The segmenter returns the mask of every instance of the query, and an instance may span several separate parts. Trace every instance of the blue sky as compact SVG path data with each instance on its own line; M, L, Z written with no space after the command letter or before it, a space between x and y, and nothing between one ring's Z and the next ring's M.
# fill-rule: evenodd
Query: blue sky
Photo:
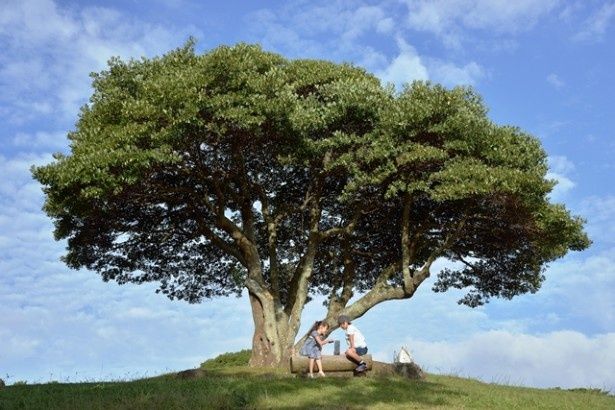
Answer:
M252 328L249 306L245 298L216 299L196 305L170 301L154 293L155 285L105 285L94 272L68 270L59 260L66 244L53 241L51 221L40 211L43 199L39 185L30 178L29 166L50 162L52 152L67 151L66 132L73 127L79 108L91 94L88 73L103 69L108 58L117 55L125 58L158 55L182 44L191 34L198 39L197 50L205 51L224 43L250 42L292 58L315 58L356 63L397 86L415 79L426 79L448 85L471 84L482 94L494 122L519 126L541 140L549 156L551 177L559 181L551 197L587 219L587 229L595 244L588 251L572 254L548 267L544 287L537 293L472 309L456 305L456 293L434 294L426 282L411 300L381 304L357 321L377 359L391 360L394 350L407 345L417 362L429 371L475 377L488 381L546 387L591 386L615 391L615 106L615 1L506 0L252 1L203 2L187 0L116 1L4 0L0 3L0 336L0 377L9 383L24 381L126 379L193 367L214 354L249 347ZM311 303L304 314L303 327L325 314L320 303ZM447 263L438 261L433 272Z

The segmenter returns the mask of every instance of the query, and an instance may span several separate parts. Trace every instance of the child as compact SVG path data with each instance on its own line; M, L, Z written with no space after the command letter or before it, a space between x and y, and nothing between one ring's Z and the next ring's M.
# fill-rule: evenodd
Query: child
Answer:
M367 364L362 360L361 356L366 355L368 350L366 341L363 335L355 326L351 324L350 319L344 315L338 316L338 323L345 332L349 347L345 353L347 358L358 365L355 370L357 372L363 372L367 370Z
M316 321L311 329L308 337L300 352L301 355L309 357L309 378L314 378L313 374L314 362L316 361L319 370L318 374L322 377L326 376L322 368L321 354L322 346L328 343L332 343L333 341L328 339L324 339L324 335L330 326L324 321Z

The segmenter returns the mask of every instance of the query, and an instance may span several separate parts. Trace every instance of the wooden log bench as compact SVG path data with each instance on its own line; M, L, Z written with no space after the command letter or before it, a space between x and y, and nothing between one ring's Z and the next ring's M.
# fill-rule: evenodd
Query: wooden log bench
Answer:
M324 373L331 372L352 372L358 366L356 364L345 357L345 355L322 355L322 364ZM295 355L290 358L290 367L292 373L307 373L309 368L309 358L304 356ZM371 354L367 354L361 357L367 366L367 371L372 370L373 362ZM314 371L317 372L317 365L314 363Z

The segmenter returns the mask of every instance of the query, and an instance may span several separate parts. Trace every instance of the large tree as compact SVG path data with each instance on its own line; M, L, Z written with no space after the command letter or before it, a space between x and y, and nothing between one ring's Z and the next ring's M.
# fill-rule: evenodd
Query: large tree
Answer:
M72 268L87 268L119 283L159 282L159 293L194 303L210 297L248 292L255 327L251 364L278 365L285 362L295 343L304 306L317 293L326 295L327 320L334 326L340 313L356 319L382 301L410 298L430 274L432 263L441 256L457 263L439 273L433 290L469 289L459 302L474 307L494 297L509 297L539 290L547 262L589 245L581 220L548 199L555 182L546 179L546 156L538 140L516 128L492 124L478 95L468 87L450 89L418 81L397 92L364 70L351 65L312 60L289 60L251 45L218 48L199 56L190 43L159 58L124 61L112 58L107 70L93 75L93 96L81 111L75 130L69 133L70 153L32 171L46 192L45 210L54 221L56 239L67 239L66 264Z

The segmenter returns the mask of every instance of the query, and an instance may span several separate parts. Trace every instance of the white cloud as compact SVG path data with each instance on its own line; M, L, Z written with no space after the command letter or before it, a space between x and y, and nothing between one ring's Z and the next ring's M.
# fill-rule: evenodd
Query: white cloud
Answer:
M578 13L582 11L584 7L588 5L589 2L576 0L577 1L569 1L564 4L563 7L559 13L558 17L567 23L573 20L573 19Z
M549 0L538 2L530 0L523 0L511 2L504 0L442 0L430 1L425 0L421 1L408 1L409 14L408 18L414 28L435 32L444 32L452 26L457 25L472 29L487 29L502 32L515 32L527 30L542 16L554 8L558 4L558 0Z
M592 196L587 198L582 202L580 207L581 213L588 221L587 229L591 238L599 244L611 244L615 243L615 195L607 195L605 196Z
M292 56L321 58L348 61L352 61L373 71L385 83L390 82L397 86L417 80L427 80L432 78L449 86L460 85L472 85L485 76L485 69L474 61L461 65L438 59L423 56L403 37L398 24L392 15L387 14L384 4L368 6L346 1L334 1L332 2L292 3L292 6L274 10L270 9L261 10L253 14L253 20L257 22L255 33L260 36L265 47L280 50ZM393 58L387 58L383 52L365 44L374 35L382 35L396 41L398 52Z
M94 7L78 10L60 7L53 0L10 0L0 5L0 46L3 50L0 60L0 114L12 123L23 123L44 115L50 118L74 119L79 108L88 98L90 91L89 73L105 68L108 58L118 55L124 58L155 54L159 54L179 45L185 40L189 32L196 34L193 26L174 30L126 17L113 9Z
M351 61L371 69L379 66L387 60L380 51L361 40L370 35L389 35L394 29L394 19L387 14L385 7L378 5L365 5L352 2L338 0L326 2L292 2L283 7L259 10L250 16L253 33L265 48L272 49L291 57L308 58L324 58L328 60Z
M13 137L12 142L13 146L22 149L26 149L29 151L49 150L54 151L64 151L68 149L68 144L67 133L62 131L52 132L39 131L32 134L24 133L22 132L18 133Z
M572 254L564 259L552 264L546 272L547 280L540 291L542 308L546 311L558 313L562 319L570 323L577 322L578 326L600 332L609 331L615 329L615 300L612 296L615 291L615 250L612 238L609 243L596 234L595 227L606 226L611 232L615 231L615 219L611 211L611 218L596 221L590 218L587 230L590 237L595 241L603 241L603 247L598 246L595 252L585 251L586 254Z
M542 387L561 387L565 388L586 387L615 391L615 333L598 334L590 337L575 331L560 331L534 335L504 331L490 331L475 333L470 337L457 341L430 342L414 337L409 337L399 345L392 345L376 354L377 359L389 360L394 350L405 344L409 347L417 363L431 372L473 377L489 382Z
M428 63L429 70L434 80L448 86L467 85L475 85L479 80L485 76L485 70L480 65L473 61L463 66L458 66L454 64L437 60L430 60Z
M29 169L34 164L40 165L51 161L51 154L20 154L8 158L0 155L0 271L0 358L4 380L10 383L19 380L42 382L50 380L79 380L131 378L194 367L215 353L249 347L252 327L248 299L225 298L196 305L172 301L154 293L155 284L119 286L103 283L96 273L70 270L58 260L64 252L65 243L53 241L51 221L40 211L44 198L40 185L32 179ZM55 137L43 133L39 137L48 149L61 134L57 133ZM24 143L36 136L16 137L19 144Z
M378 21L376 25L376 28L379 33L388 33L392 31L394 27L395 23L393 19L389 17L387 17Z
M611 247L598 253L574 253L552 264L545 272L546 280L538 293L519 296L511 300L494 299L487 305L473 309L455 304L464 291L453 290L443 293L434 293L430 290L438 270L452 265L441 258L434 265L431 278L421 286L413 298L407 301L388 302L374 308L357 322L379 360L390 361L394 351L405 345L410 347L418 363L429 371L481 378L488 382L520 384L532 386L593 387L615 389L612 372L614 356L615 300L612 296L615 289L615 249ZM602 224L615 228L615 198L595 202L595 212ZM383 320L393 320L394 326L382 326Z
M601 8L595 12L584 22L582 30L574 36L574 40L587 41L601 41L604 35L609 28L615 18L615 2L611 1L603 4Z
M394 83L399 89L403 83L410 83L415 80L429 80L428 71L421 58L416 51L414 47L401 38L397 38L397 42L400 52L390 63L390 64L377 74L382 81L386 83Z
M546 176L547 179L551 179L556 181L556 185L553 189L549 196L553 201L561 201L569 191L570 191L575 187L575 183L567 177L561 174L554 172L548 172Z
M409 11L407 21L411 29L430 32L439 36L447 45L455 47L459 46L465 30L488 30L500 34L521 32L531 29L539 19L555 8L560 0L546 0L542 1L524 0L515 1L499 0L405 0Z
M355 10L349 11L346 18L339 19L339 15L335 16L337 24L331 24L331 28L341 23L343 32L341 37L346 41L356 41L362 35L370 30L374 29L380 33L390 33L394 25L392 18L386 16L385 12L380 7L374 6L361 6Z
M550 194L550 198L555 201L560 201L565 197L567 193L573 189L576 185L570 178L568 174L575 170L575 166L566 156L551 156L548 158L550 171L547 173L546 177L557 181L557 184Z
M550 170L557 173L566 174L571 172L575 170L575 166L573 162L569 160L566 156L558 155L553 155L548 157L548 161Z
M558 75L554 73L550 73L546 78L547 82L552 86L557 89L561 89L565 84L563 80L562 81Z

